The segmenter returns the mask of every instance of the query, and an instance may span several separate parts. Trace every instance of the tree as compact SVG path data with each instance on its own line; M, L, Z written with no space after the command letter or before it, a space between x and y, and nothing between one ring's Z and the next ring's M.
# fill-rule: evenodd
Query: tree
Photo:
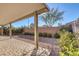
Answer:
M30 28L34 28L34 23L31 23L30 26Z
M52 27L54 24L63 19L63 16L64 12L62 11L60 11L57 9L52 8L51 10L43 14L41 15L43 16L41 16L43 20L48 27Z

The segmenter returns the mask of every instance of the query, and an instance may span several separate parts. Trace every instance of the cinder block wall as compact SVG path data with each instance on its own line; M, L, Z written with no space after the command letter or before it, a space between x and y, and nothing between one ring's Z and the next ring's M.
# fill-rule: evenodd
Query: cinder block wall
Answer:
M52 34L52 35L58 32L59 30L59 28L57 27L54 27L50 28L38 28L39 33L45 33ZM24 33L27 32L34 33L34 28L29 28L31 29L24 29Z

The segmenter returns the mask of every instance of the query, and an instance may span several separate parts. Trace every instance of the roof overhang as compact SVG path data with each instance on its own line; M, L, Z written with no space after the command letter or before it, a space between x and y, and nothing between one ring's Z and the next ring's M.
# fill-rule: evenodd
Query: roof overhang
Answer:
M0 26L1 26L11 23L21 20L25 18L26 18L30 17L34 15L34 12L38 12L36 13L40 14L44 12L47 12L48 10L47 6L45 4L41 3L4 3L0 4Z

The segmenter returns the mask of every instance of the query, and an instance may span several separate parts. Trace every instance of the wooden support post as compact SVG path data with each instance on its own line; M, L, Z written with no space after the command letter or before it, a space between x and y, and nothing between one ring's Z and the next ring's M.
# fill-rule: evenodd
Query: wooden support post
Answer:
M9 33L10 38L12 38L12 27L10 22Z
M1 34L3 37L3 31L4 33L3 27L2 25Z
M38 35L39 37L38 32L38 15L36 11L34 14L34 39L36 47L37 50L38 48L38 40L39 42L38 38L39 40Z

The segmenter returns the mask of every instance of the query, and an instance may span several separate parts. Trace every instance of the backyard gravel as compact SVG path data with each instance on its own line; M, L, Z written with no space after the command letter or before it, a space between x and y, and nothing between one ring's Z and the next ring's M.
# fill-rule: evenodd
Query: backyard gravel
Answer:
M11 40L9 37L5 36L0 36L0 56L46 56L50 55L50 50L46 48L41 47L40 46L38 50L35 49L35 45L34 45L30 43L19 40L12 38Z

